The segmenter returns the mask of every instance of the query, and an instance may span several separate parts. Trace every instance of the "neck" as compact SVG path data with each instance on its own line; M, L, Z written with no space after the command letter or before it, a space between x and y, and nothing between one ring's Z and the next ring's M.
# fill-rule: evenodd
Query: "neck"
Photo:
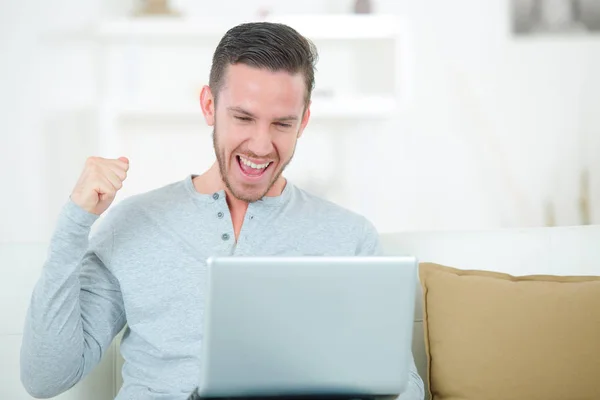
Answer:
M226 194L227 203L231 213L237 215L244 214L248 207L248 202L236 198L226 186L220 174L218 162L215 162L206 172L194 178L194 186L197 192L204 194L211 194L221 190L224 190ZM281 195L286 185L286 179L281 175L264 196L273 197Z
M199 193L206 194L214 193L221 190L225 190L227 204L230 212L236 241L238 239L248 206L248 202L239 199L234 196L224 183L219 170L218 162L215 162L205 173L194 178L194 187ZM279 177L273 186L269 190L266 196L276 196L281 195L287 181L283 177Z

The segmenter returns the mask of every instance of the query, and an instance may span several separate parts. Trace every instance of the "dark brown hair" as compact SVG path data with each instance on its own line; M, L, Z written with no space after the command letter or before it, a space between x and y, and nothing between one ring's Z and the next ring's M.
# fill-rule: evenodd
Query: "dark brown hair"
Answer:
M223 86L225 73L228 66L240 63L253 67L267 69L274 72L285 71L292 74L301 73L304 77L306 87L305 100L306 105L310 100L312 91L314 87L314 75L315 67L318 57L317 49L312 42L287 25L269 22L252 22L240 24L232 28L223 36L214 52L210 74L209 84L216 102L219 92Z

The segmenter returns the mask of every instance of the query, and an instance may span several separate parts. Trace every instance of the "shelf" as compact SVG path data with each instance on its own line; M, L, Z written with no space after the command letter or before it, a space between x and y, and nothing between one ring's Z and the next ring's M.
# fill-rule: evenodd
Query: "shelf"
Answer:
M393 115L397 108L397 103L393 97L377 96L363 96L359 97L349 97L342 99L314 99L311 108L311 118L318 119L333 119L342 118L346 119L379 118ZM114 117L120 120L155 120L180 121L192 121L203 120L203 116L198 103L191 102L183 104L131 104L122 106L110 107Z
M104 22L98 26L95 33L98 38L105 40L120 40L185 39L220 38L226 31L239 23L247 21L211 17L207 18L145 17L126 18ZM400 32L402 24L398 18L392 15L373 15L333 14L331 15L276 15L265 18L268 21L285 23L291 26L310 39L315 40L389 39L395 38Z

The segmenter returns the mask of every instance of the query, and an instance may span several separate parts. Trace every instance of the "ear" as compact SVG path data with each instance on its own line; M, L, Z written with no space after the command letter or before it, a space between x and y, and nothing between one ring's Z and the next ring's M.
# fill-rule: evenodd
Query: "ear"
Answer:
M200 96L200 104L206 123L210 126L214 126L215 120L215 104L213 95L211 90L209 86L205 85L202 89Z
M312 102L309 102L304 112L297 137L298 138L302 137L303 132L307 125L309 121L310 117L310 107Z

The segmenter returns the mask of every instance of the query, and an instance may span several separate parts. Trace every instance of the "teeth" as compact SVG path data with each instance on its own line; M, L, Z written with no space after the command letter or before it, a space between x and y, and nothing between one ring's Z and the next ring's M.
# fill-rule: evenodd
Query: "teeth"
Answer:
M257 169L263 169L267 167L268 167L271 162L269 162L262 164L256 164L248 160L241 156L240 155L240 159L243 164L252 168Z

